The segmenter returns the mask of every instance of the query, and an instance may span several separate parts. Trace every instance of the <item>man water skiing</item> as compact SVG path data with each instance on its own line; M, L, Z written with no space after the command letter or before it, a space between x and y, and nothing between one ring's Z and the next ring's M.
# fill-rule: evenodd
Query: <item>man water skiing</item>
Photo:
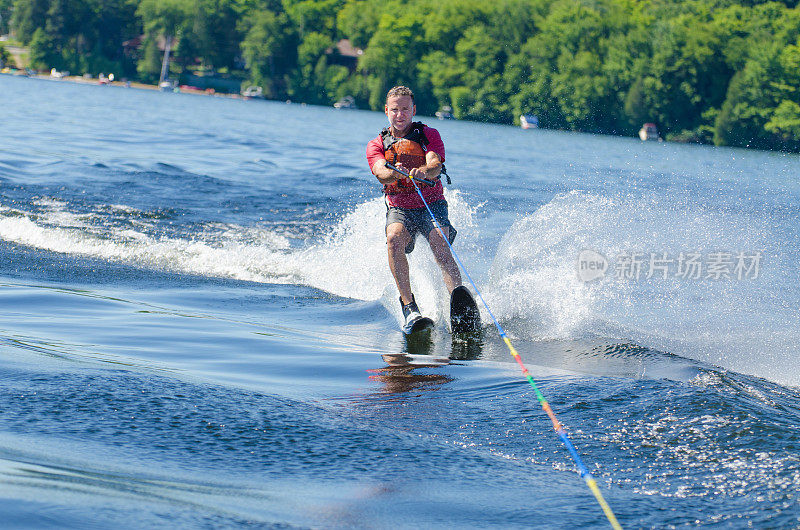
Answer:
M404 332L410 333L416 323L423 318L418 309L410 284L407 254L413 251L417 234L421 233L428 241L436 261L442 270L444 282L450 293L461 284L461 275L448 246L437 229L410 179L404 175L387 167L388 162L417 180L417 185L446 237L451 244L457 233L448 220L447 203L443 194L443 186L439 178L445 157L444 145L437 130L411 120L416 113L413 91L404 86L397 86L388 91L384 110L391 124L367 145L366 156L372 172L383 186L387 205L386 231L389 266L398 288L404 319ZM427 180L428 184L418 180Z

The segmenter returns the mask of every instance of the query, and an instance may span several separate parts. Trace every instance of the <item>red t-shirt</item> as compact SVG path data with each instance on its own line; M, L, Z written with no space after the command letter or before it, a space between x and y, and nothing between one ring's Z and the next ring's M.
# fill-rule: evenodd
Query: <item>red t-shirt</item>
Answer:
M412 189L411 193L405 193L385 196L389 206L410 209L425 207L416 191ZM432 151L438 154L443 164L445 159L445 149L439 131L425 125L423 131L428 142L425 151ZM381 136L379 135L367 144L366 154L370 169L380 159L386 159ZM420 185L420 191L428 204L444 198L442 182L437 179L435 186Z

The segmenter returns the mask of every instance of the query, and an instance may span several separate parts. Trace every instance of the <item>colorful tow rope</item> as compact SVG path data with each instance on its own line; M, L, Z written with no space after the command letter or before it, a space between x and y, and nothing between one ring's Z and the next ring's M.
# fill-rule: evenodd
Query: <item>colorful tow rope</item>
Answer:
M421 199L435 226L448 246L453 256L464 273L492 319L501 337L507 346L511 354L521 368L523 374L533 389L542 407L552 421L554 429L571 455L581 476L585 481L600 505L612 528L616 530L621 530L621 526L617 520L611 508L605 500L595 480L584 464L562 425L558 420L544 396L539 389L504 330L493 314L478 288L442 230L416 182L408 173L395 167L387 162L386 167L406 176L411 180L417 193Z

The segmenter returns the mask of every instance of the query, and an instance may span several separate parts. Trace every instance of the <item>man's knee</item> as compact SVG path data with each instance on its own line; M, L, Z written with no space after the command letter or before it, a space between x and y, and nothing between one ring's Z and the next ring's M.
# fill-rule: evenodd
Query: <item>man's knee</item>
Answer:
M429 233L428 240L432 248L447 248L447 244L442 236L442 233L440 233L439 229L435 228ZM449 231L448 227L441 227L442 232L443 232L445 237L447 237Z
M431 248L438 259L447 259L451 257L451 254L448 246L438 229L434 228L430 233L428 239ZM448 229L445 227L441 227L446 237L448 234Z
M410 241L411 237L404 225L401 223L392 223L386 228L387 244L390 250L399 251L403 251Z

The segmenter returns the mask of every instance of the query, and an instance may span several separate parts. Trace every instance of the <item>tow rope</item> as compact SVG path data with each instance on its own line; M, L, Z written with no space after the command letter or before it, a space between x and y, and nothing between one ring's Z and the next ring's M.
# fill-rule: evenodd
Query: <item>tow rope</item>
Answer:
M542 393L537 386L530 373L523 363L519 354L512 344L505 331L493 314L478 288L449 241L446 237L417 184L418 180L429 184L428 180L412 177L406 172L397 168L387 162L386 167L409 178L422 201L433 222L433 224L449 247L451 253L469 281L494 323L511 354L520 367L523 374L533 389L539 402L551 421L556 432L569 452L576 465L581 476L594 495L613 529L618 530L622 528L609 505L605 500L594 478L586 467L569 438L564 428L555 415L552 409Z

